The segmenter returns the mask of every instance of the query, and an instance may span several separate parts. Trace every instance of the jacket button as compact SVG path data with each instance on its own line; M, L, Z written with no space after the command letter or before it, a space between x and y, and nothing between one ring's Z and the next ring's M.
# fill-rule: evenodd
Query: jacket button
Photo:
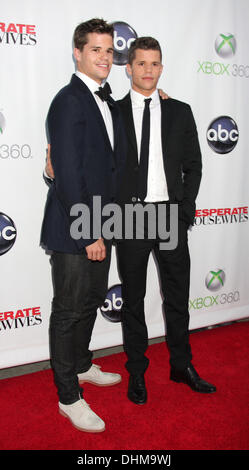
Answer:
M132 202L136 202L137 200L137 198L136 197L132 197Z

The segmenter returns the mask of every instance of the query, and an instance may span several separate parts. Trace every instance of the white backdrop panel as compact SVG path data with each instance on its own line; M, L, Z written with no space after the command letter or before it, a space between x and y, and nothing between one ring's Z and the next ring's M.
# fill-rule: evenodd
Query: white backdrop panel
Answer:
M249 38L248 26L249 4L247 0L210 0L203 2L196 0L154 0L153 7L150 0L103 1L95 0L94 4L80 0L45 0L41 2L30 0L13 0L1 6L0 21L0 53L2 66L0 80L0 162L1 168L0 211L12 219L17 230L16 240L12 248L0 257L2 275L0 305L0 368L49 359L48 333L52 288L49 258L39 246L40 230L47 190L42 177L45 161L46 138L45 121L50 102L57 91L69 81L74 68L72 57L72 33L77 24L92 17L102 17L111 22L123 21L132 27L139 36L148 35L155 36L162 44L164 71L159 85L173 97L191 104L197 124L203 157L203 178L197 202L198 215L194 226L188 235L191 254L190 327L192 329L248 316L249 296L247 269L249 257L248 238L248 185L249 167L248 122L247 115L249 72L248 50ZM163 335L165 330L159 284L154 260L151 256L149 263L146 302L146 316L150 338ZM238 126L239 138L233 150L226 154L218 154L208 144L206 134L212 120L229 115ZM106 320L99 311L91 344L94 350L122 343L121 325ZM124 66L114 65L110 77L114 98L120 98L126 94L130 85ZM215 45L218 35L230 33L236 40L235 53L230 48L228 56L220 56ZM115 248L113 250L109 287L120 283L116 266ZM220 209L219 214L203 215L203 209ZM207 280L211 277L215 277L209 286Z

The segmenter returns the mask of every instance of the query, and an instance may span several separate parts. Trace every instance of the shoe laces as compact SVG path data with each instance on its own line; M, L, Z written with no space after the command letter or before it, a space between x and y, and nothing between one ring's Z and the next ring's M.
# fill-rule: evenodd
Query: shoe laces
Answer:
M80 401L82 405L86 408L87 408L91 409L89 404L82 398L80 396Z
M100 371L101 368L102 367L96 364L92 364L92 372L96 374L94 375L98 374L99 370Z

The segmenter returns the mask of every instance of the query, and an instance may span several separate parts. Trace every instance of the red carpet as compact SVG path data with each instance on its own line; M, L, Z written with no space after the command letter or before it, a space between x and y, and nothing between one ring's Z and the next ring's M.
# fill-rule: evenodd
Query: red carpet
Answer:
M106 432L99 434L89 434L78 431L72 427L69 421L57 413L57 395L51 370L39 372L19 377L1 380L1 406L0 449L5 450L23 449L30 450L60 449L103 450L155 450L159 449L178 450L247 450L249 443L248 378L249 366L249 321L190 334L193 356L193 363L202 377L217 386L217 393L209 395L198 394L185 385L169 381L168 351L164 343L150 346L148 352L150 363L146 376L148 392L148 404L141 406L135 405L126 398L128 375L124 367L125 357L123 353L95 360L106 370L123 374L123 382L113 387L100 388L85 383L84 396L90 407L106 421Z

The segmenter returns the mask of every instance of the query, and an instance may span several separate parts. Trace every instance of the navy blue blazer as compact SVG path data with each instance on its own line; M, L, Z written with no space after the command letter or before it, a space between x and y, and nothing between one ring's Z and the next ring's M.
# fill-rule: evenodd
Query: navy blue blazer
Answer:
M113 99L110 107L113 119L114 137L114 149L112 149L103 118L96 102L91 92L81 79L73 75L70 83L58 92L51 104L48 114L47 122L51 149L51 159L55 175L55 179L50 185L48 193L41 233L41 243L46 249L69 253L81 253L86 246L94 242L94 238L74 240L70 234L70 226L74 219L70 214L71 207L75 204L82 203L88 206L91 214L93 196L101 196L102 206L116 201L125 159L125 142L124 129L119 109Z

